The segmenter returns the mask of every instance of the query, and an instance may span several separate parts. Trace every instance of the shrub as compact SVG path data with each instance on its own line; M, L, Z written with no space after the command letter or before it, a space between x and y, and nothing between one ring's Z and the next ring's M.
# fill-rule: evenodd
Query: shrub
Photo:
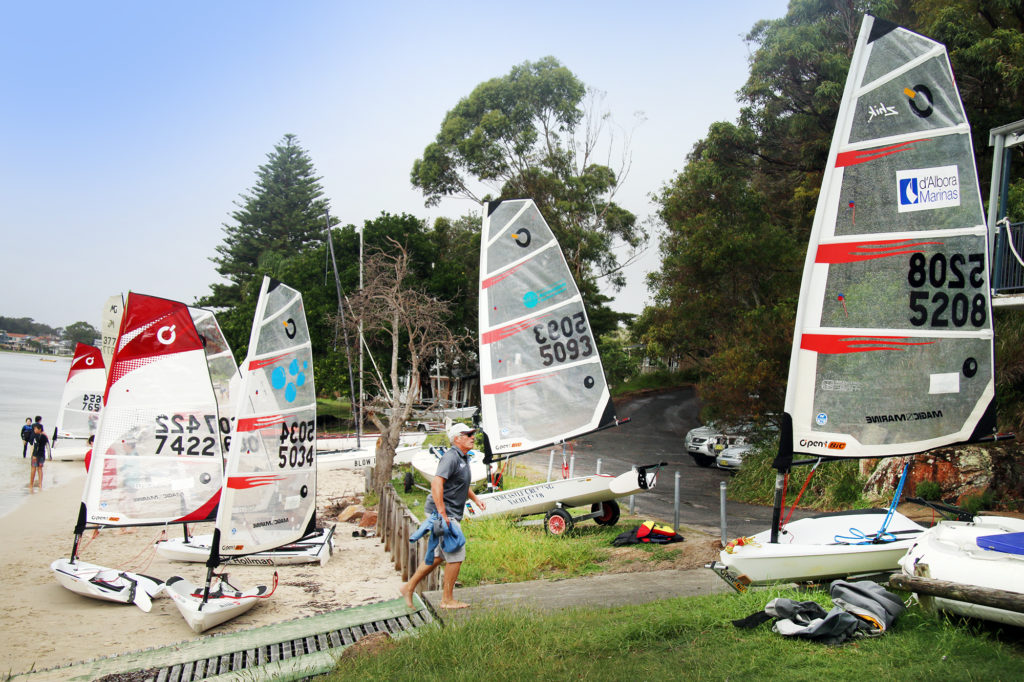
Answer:
M927 500L935 501L940 499L941 493L941 487L937 482L926 480L920 482L917 484L915 493L917 497Z

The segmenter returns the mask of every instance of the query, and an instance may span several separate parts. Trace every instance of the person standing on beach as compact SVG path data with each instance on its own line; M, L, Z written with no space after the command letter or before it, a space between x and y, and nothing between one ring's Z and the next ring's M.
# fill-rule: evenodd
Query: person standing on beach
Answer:
M21 430L21 438L23 441L23 458L25 458L27 454L27 450L32 441L33 435L33 425L31 417L28 417Z
M33 430L37 425L42 432L45 436L45 428L42 423L42 417L38 415L35 417L35 421L33 425ZM52 451L51 449L49 458L52 459ZM49 440L47 437L47 443Z
M439 462L435 475L431 481L431 493L423 507L426 514L437 513L445 527L461 535L460 522L463 516L467 497L483 510L486 506L471 489L471 475L467 454L474 444L475 429L467 424L455 423L447 430L452 446L445 453ZM453 590L466 553L464 543L454 552L445 551L443 542L439 542L433 556L427 556L411 577L400 589L409 607L413 607L413 594L418 584L440 564L443 556L446 567L443 578L441 608L450 609L465 608L470 605L454 599Z
M32 490L38 473L39 482L38 485L40 490L42 490L43 476L43 467L45 463L49 440L43 430L42 424L37 422L33 426L33 454L31 464L30 490Z

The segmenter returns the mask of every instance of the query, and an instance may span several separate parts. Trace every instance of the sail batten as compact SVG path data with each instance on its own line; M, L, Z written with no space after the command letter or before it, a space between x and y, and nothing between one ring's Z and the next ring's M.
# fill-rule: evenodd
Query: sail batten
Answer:
M989 298L987 237L968 125L943 45L891 24L877 31L874 17L866 17L856 46L823 179L803 273L785 407L793 422L792 452L833 457L877 457L912 453L971 439L988 413L994 394L991 309Z

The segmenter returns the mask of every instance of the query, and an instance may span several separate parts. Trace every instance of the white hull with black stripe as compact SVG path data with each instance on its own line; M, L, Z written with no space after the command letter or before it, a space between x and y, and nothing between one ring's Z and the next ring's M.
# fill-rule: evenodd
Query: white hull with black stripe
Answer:
M51 567L58 582L71 591L87 597L124 604L133 603L145 612L149 612L152 608L151 599L159 594L164 588L164 583L158 579L140 574L100 566L79 560L73 563L62 557L52 562Z

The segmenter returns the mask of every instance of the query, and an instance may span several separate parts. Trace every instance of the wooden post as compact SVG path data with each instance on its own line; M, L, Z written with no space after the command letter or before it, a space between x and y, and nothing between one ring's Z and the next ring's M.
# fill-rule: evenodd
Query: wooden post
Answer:
M981 605L1024 614L1024 594L992 588L988 588L917 576L910 576L897 573L890 576L889 583L892 587L947 599Z

